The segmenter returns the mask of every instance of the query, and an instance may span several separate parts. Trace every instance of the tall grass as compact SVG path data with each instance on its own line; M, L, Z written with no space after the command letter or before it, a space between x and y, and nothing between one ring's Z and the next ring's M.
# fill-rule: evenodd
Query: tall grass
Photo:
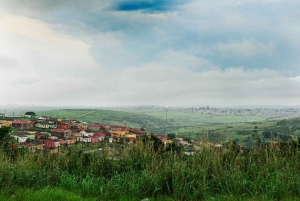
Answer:
M10 196L20 193L21 188L27 189L28 193L36 190L37 194L44 189L56 191L61 190L88 199L92 197L99 200L141 200L145 198L151 198L155 200L249 200L253 199L264 200L274 200L293 199L300 196L300 155L297 149L288 148L284 150L272 149L255 149L247 153L237 154L227 150L220 150L204 149L192 156L170 152L159 153L154 151L151 144L125 148L117 159L109 157L107 151L101 154L97 153L85 154L81 151L71 149L65 154L42 154L36 155L28 153L18 154L14 160L1 150L0 157L0 188Z

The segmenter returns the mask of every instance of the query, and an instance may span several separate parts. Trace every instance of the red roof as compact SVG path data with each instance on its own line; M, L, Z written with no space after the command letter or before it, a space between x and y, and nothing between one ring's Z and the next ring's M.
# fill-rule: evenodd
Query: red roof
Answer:
M29 143L25 143L24 146L29 147L35 146L35 144Z
M104 133L95 132L93 135L94 136L101 137L105 137L107 135Z
M29 121L19 120L16 120L12 121L12 123L23 124L28 124L32 122Z
M19 145L14 144L10 145L14 148L20 148Z
M155 135L157 138L162 139L166 139L167 137L168 136L160 135Z

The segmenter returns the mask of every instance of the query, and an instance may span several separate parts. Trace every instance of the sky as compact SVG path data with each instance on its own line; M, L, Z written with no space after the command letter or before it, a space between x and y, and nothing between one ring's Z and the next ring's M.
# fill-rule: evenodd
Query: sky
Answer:
M226 106L243 105L300 105L300 11L300 1L290 0L159 0L63 0L0 0L0 80L1 92L0 105L14 104L20 105L67 106L124 106L147 105L175 106L204 105Z

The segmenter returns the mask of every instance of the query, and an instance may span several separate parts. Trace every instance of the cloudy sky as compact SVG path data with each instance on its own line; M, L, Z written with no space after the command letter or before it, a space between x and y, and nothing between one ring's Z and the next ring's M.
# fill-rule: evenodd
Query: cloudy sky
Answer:
M193 105L300 105L300 11L300 2L293 0L124 0L63 0L0 0L0 74L1 94L0 105L11 104L57 106L112 106L157 105L182 106Z

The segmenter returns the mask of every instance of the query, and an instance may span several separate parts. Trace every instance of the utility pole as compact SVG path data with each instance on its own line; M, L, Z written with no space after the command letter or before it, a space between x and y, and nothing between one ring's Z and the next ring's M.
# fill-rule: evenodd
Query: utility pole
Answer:
M166 136L167 134L167 125L168 121L167 123L168 118L167 120L168 116L168 107L166 107Z

